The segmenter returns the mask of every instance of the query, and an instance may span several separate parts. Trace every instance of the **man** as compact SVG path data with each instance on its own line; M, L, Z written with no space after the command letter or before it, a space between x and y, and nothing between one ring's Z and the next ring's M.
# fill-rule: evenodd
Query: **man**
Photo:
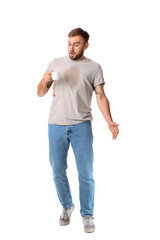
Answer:
M67 160L68 150L71 143L75 157L79 177L80 209L85 232L95 232L95 226L93 222L94 198L93 160L93 150L92 117L90 105L93 91L95 90L97 103L104 117L115 140L119 132L117 123L113 122L110 111L109 102L104 92L103 86L105 83L103 76L101 65L84 56L84 52L88 47L89 34L81 28L75 28L68 35L68 52L69 56L53 59L48 66L40 83L38 84L37 91L38 96L43 97L48 91L54 81L53 95L53 99L50 110L48 125L49 147L49 154L50 162L53 172L53 177L58 197L63 208L63 210L58 223L62 226L66 225L70 223L70 218L74 208L70 187L66 173L67 165ZM52 71L59 72L60 78L57 82L52 79Z

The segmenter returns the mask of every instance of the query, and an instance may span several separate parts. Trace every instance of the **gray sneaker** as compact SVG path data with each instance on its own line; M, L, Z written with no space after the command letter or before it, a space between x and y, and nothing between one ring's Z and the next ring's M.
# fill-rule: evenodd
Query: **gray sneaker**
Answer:
M92 219L95 219L92 217L82 217L82 221L84 225L84 231L87 233L91 233L95 231L95 226Z
M63 207L62 212L62 213L59 220L59 225L64 226L69 224L70 222L71 215L73 211L75 206L74 207L74 203L70 208L64 209Z

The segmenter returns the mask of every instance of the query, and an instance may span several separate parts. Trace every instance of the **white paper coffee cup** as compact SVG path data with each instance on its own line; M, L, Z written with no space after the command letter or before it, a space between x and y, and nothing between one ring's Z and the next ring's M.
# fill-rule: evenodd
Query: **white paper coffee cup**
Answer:
M52 79L55 80L59 80L59 72L52 72Z

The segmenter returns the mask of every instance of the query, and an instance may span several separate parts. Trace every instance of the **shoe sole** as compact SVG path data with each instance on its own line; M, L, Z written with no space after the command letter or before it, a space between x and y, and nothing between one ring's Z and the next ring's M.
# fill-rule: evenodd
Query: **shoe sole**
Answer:
M65 226L69 224L70 222L71 216L75 207L73 204L73 208L68 221L64 222L61 222L59 219L59 225L61 226Z
M95 227L94 229L84 229L84 232L89 233L91 233L95 231Z
M61 226L65 226L69 224L70 222L71 221L64 222L64 223L59 221L59 225Z

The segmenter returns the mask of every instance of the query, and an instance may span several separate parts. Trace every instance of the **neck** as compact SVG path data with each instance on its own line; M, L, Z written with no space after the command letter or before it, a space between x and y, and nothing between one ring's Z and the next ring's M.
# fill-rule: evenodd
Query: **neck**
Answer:
M84 55L79 59L76 61L80 61L86 58Z

